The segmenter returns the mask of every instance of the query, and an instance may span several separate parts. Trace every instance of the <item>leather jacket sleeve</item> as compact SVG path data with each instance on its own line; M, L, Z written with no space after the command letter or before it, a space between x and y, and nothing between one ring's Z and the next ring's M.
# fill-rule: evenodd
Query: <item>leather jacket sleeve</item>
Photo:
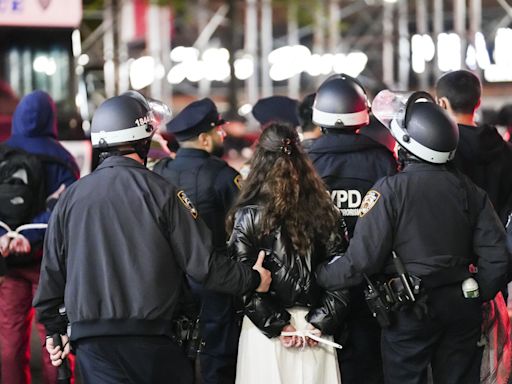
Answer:
M320 301L318 306L310 310L306 317L307 321L325 334L334 334L336 330L348 313L349 297L348 289L338 289L330 291L326 290L322 292ZM325 248L326 252L324 258L318 261L329 260L335 256L339 256L348 248L348 235L346 223L341 216L337 231L334 231L330 239Z
M261 293L253 292L243 296L244 311L246 316L257 326L264 335L270 338L279 336L283 327L289 323L290 315L276 300L274 300L271 293ZM243 263L252 267L256 261L259 250L264 247L259 245L255 229L255 220L258 213L256 207L247 207L239 210L236 215L234 227L228 245L228 255L237 261ZM265 250L268 255L271 250Z

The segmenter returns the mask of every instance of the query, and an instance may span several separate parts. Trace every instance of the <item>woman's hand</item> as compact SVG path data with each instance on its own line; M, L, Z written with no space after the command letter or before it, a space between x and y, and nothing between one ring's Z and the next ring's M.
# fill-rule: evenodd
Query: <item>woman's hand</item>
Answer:
M280 340L282 345L287 348L295 346L296 342L297 336L280 336ZM282 332L296 332L296 329L291 325L289 324L284 327L283 326Z
M308 323L306 330L310 332L312 334L318 337L321 337L322 334L321 331L316 328L312 325ZM318 341L315 340L308 337L306 339L308 347L314 347L318 345Z
M304 346L305 339L303 337L297 336L280 336L280 340L282 345L287 348L294 347L299 348ZM291 325L285 325L287 326L283 327L282 332L296 332L296 329Z

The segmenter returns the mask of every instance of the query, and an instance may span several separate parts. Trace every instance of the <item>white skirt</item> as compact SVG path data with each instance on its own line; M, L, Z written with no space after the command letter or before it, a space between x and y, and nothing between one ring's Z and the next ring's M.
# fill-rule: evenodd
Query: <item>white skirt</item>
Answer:
M239 343L236 377L236 384L339 384L341 381L336 352L334 348L321 343L314 347L296 348L286 348L282 346L278 337L270 339L263 335L257 327L248 318L244 316ZM287 310L291 315L290 323L299 331L304 330L307 324L305 317L308 311L303 308L292 308ZM333 337L322 336L331 341Z

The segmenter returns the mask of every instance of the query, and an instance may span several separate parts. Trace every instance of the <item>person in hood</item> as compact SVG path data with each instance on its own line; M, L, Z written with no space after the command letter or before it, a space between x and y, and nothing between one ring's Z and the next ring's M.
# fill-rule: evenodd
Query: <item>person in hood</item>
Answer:
M12 240L5 234L5 230L0 229L0 250L7 266L3 282L0 286L0 335L2 384L31 383L29 343L34 312L32 306L33 295L38 285L43 241L45 230L27 230L20 236ZM35 91L22 98L13 115L11 136L6 142L7 147L20 149L33 154L43 155L46 159L55 158L55 161L43 161L44 177L47 201L55 201L65 188L78 179L79 169L73 157L57 140L56 108L54 102L48 94L42 91ZM45 384L55 384L57 379L57 370L52 365L45 348L43 348L43 379ZM47 204L48 208L32 217L32 223L47 223L51 214L51 204ZM36 323L43 346L46 334L43 324Z
M458 70L446 74L439 78L436 85L436 94L438 104L447 111L459 126L460 139L453 163L457 168L465 174L477 185L486 191L503 224L512 205L512 174L510 170L512 166L512 151L508 145L502 138L495 127L488 125L478 125L475 121L475 113L481 103L481 83L477 76L468 71Z
M347 223L349 235L351 238L359 215L363 198L374 183L382 177L394 175L397 171L397 164L392 152L382 144L359 132L370 124L369 103L365 90L357 80L344 74L337 74L328 78L319 88L314 99L312 121L321 127L324 134L313 143L308 152L315 168L326 184L333 202L341 211ZM344 347L339 357L342 380L344 384L360 383L375 384L383 382L382 362L380 356L380 327L369 311L364 300L364 286L360 284L350 289L351 310L347 319L347 332L336 337Z

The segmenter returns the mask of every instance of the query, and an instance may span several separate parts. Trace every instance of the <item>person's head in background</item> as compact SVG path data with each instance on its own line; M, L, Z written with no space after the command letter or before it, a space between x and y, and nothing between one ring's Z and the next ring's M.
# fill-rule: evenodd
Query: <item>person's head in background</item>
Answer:
M481 84L479 78L471 72L464 70L458 70L446 74L440 77L436 84L436 99L438 104L447 111L454 120L459 124L471 126L476 126L475 117L476 110L480 106L481 94Z
M262 235L267 235L280 225L288 235L294 250L304 256L314 239L323 239L331 233L337 222L338 216L337 210L331 201L329 194L325 193L326 188L323 182L314 169L312 164L300 143L298 134L295 128L285 123L271 122L265 128L261 134L251 161L249 174L242 187L238 200L228 216L227 225L228 233L232 230L235 214L238 209L251 204L256 204L262 207Z
M312 121L313 108L313 104L315 99L316 93L312 93L304 97L298 108L302 131L303 136L303 140L312 140L316 139L322 135L321 128Z
M188 105L172 120L167 125L167 132L174 134L180 145L180 148L185 148L202 150L219 157L223 157L224 151L223 142L226 134L223 128L225 121L219 114L215 104L209 97L193 102Z
M342 73L333 75L328 78L321 84L316 93L313 109L312 121L321 127L324 134L338 134L347 133L356 134L358 130L369 124L369 102L365 90L362 85L357 79Z
M270 123L275 122L285 123L289 124L295 128L300 125L298 113L298 101L289 97L277 95L260 99L255 103L252 109L252 114L259 123L262 129Z

